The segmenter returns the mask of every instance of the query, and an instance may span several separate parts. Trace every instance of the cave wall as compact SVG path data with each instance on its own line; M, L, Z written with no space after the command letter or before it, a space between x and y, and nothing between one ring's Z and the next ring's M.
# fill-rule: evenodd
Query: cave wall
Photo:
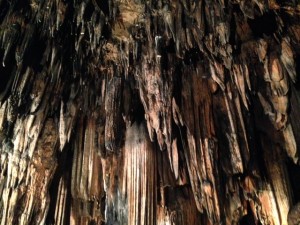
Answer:
M298 75L300 71L300 2L296 0L84 0L0 0L0 103L0 217L1 225L19 225L67 224L90 225L96 224L119 225L201 225L228 224L294 225L300 222L300 173L298 148L300 141L300 89Z

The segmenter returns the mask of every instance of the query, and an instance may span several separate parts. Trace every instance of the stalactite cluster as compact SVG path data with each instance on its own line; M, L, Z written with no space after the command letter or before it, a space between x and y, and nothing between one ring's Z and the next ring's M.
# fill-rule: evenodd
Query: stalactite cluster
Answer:
M294 225L300 223L300 172L298 147L300 143L300 91L299 87L300 59L300 0L4 0L0 0L0 160L0 225L41 225L45 224L112 225L215 225L219 224Z

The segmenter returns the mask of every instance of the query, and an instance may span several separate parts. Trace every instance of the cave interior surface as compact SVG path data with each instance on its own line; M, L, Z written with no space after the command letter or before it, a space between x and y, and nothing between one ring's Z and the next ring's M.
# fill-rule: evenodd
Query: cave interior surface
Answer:
M221 225L295 225L300 223L300 175L299 156L300 132L300 0L0 0L0 197L0 225Z

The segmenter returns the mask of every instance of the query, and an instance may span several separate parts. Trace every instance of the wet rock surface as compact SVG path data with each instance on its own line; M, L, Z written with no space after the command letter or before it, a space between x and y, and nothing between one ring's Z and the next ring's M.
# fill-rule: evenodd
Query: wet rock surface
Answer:
M300 1L218 0L82 0L21 0L0 0L0 155L0 225L53 224L105 224L140 225L229 224L295 225L298 221L300 195L298 149L300 142L300 99L299 84L300 62Z

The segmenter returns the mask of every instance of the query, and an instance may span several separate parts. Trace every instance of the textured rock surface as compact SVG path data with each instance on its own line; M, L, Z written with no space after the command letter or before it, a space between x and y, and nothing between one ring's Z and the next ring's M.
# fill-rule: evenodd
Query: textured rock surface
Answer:
M190 225L237 224L290 225L299 224L300 172L298 147L300 143L300 99L299 84L300 62L300 2L295 0L118 0L0 0L0 104L0 225L19 225L67 224L90 225L94 224L121 225Z

